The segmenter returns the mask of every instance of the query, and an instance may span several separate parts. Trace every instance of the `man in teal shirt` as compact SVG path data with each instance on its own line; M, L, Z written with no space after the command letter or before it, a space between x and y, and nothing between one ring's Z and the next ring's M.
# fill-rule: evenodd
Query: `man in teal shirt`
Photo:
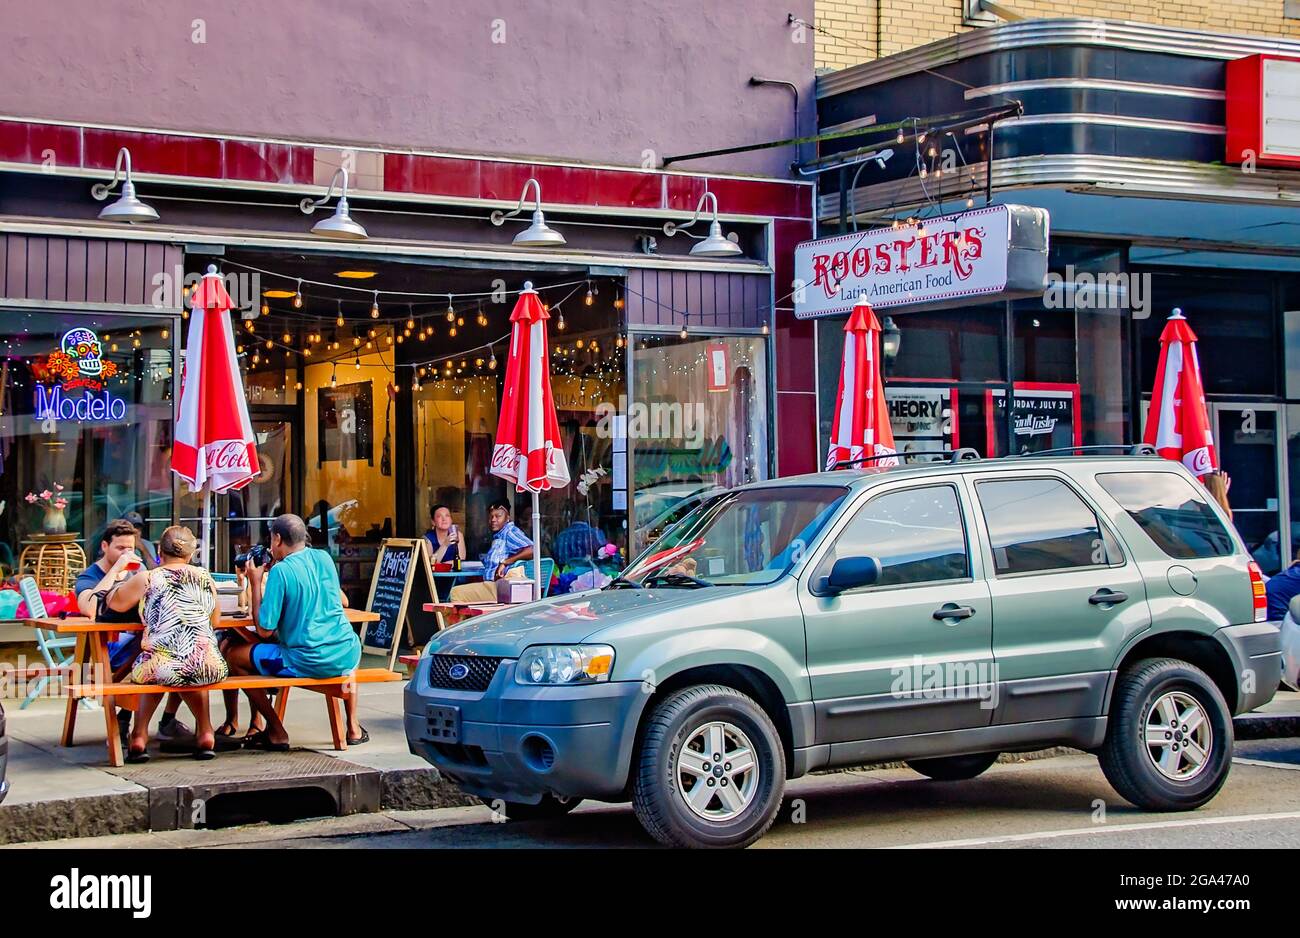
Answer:
M275 518L270 524L272 564L260 568L250 556L244 568L250 584L252 615L259 642L229 647L226 656L232 673L315 678L335 677L352 673L360 662L361 645L344 613L341 587L332 558L323 551L308 548L308 529L299 515L287 514ZM250 703L266 720L266 730L249 738L246 747L279 751L288 750L288 734L264 691L249 690ZM356 713L356 686L349 688L344 699L347 712L349 745L357 745L369 739Z

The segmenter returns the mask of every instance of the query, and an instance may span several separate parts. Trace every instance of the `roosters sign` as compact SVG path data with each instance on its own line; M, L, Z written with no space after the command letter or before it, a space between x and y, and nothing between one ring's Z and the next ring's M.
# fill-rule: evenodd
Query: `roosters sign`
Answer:
M1042 210L1002 205L931 219L914 224L848 234L800 244L796 249L794 295L796 316L803 319L849 312L858 296L865 296L875 309L953 304L967 298L993 294L1041 292L1046 271L1047 215ZM1017 244L1016 236L1021 225L1034 229L1024 245Z

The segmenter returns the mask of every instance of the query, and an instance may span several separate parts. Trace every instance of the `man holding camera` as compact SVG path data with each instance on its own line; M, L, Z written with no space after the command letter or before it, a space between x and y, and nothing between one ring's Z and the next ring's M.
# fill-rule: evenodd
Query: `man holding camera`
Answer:
M324 678L350 674L360 662L361 645L343 610L343 596L334 562L326 552L308 548L308 528L300 516L284 513L270 523L269 565L259 551L250 551L244 566L250 587L252 616L258 641L248 644L228 643L224 651L232 674ZM264 690L251 690L246 692L254 708L265 720L266 729L245 739L245 747L273 751L288 750L288 734ZM369 739L356 714L356 689L352 687L345 698L349 745L357 745Z

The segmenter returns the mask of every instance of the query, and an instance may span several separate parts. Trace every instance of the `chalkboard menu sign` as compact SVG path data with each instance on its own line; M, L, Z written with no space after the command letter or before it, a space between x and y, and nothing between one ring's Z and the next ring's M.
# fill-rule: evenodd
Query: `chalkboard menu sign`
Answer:
M390 668L394 667L404 631L407 645L414 645L416 640L412 619L423 624L422 607L436 595L427 550L427 543L423 538L415 539L390 538L383 541L376 561L366 608L380 615L380 620L368 624L362 641L367 654L388 655Z

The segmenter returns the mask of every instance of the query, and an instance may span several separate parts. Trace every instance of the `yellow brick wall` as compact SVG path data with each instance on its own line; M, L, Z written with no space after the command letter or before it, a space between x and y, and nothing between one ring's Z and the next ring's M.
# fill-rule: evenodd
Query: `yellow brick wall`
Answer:
M886 56L973 28L961 25L962 0L816 0L816 65L821 70L842 68L877 58L877 51ZM1283 17L1283 0L1215 0L1206 3L1183 0L1161 3L1150 0L1001 0L1007 6L1026 17L1039 18L1083 16L1132 21L1246 35L1280 36L1300 39L1300 20Z

